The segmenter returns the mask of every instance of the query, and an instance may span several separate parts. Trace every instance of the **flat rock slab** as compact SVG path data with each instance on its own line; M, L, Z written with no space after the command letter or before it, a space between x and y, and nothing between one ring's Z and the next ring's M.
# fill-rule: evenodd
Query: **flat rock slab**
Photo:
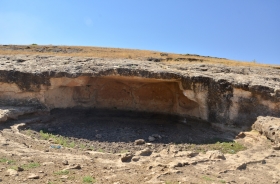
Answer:
M20 116L25 114L29 114L34 113L39 111L36 108L32 107L0 107L0 122L3 122L7 120L8 119L17 119L19 115Z
M32 173L30 173L27 178L30 179L39 179L40 178L39 175Z
M148 78L169 79L177 79L195 77L202 77L211 78L217 81L223 79L237 86L241 86L245 85L251 88L258 88L261 90L260 86L271 89L271 92L280 97L280 70L272 67L254 67L236 66L236 67L219 64L207 64L168 62L161 62L141 61L129 59L109 59L99 58L77 57L47 56L25 55L0 55L0 62L1 66L0 75L0 82L27 80L24 82L28 82L27 78L23 79L19 77L28 76L37 77L36 84L46 84L50 81L46 80L51 77L67 77L74 78L80 76L105 76L112 75L131 76ZM38 80L39 78L44 79L43 81ZM4 74L9 74L11 74L5 77Z

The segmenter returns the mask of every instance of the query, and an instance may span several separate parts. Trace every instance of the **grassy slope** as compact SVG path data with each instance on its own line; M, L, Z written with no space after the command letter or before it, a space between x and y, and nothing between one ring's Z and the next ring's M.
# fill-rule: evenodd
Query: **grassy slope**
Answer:
M164 53L156 51L140 50L129 49L111 48L96 47L74 46L59 46L45 45L47 46L39 45L23 45L19 46L11 45L7 45L5 46L0 46L0 54L3 55L26 54L46 55L65 56L91 57L106 58L121 58L141 60L145 60L150 57L154 58L158 58L162 59L162 62L171 62L175 64L176 62L185 63L191 62L194 63L194 62L210 64L223 64L233 66L253 66L268 67L271 65L260 64L252 62L244 62L215 57L194 55L188 54L184 54ZM280 68L280 66L271 66L275 68ZM56 49L61 50L56 53ZM42 52L38 52L38 50L42 50Z

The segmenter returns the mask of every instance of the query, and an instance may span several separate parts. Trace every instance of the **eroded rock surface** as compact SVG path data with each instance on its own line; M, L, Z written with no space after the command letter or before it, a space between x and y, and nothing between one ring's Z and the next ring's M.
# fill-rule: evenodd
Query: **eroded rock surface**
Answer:
M183 64L163 62L140 61L125 59L108 59L73 57L22 55L0 55L0 102L1 106L14 105L30 105L44 107L48 109L72 107L114 108L127 110L155 112L175 114L187 117L193 117L216 123L229 124L234 124L238 126L250 126L259 115L280 117L280 70L271 68L245 67L233 67L216 64L209 65L205 64Z
M9 119L16 119L19 118L17 117L22 115L29 114L38 113L40 110L36 108L32 107L22 107L24 106L16 107L5 107L5 106L0 108L0 122L3 122Z
M271 116L264 117L260 116L257 120L252 126L252 130L253 129L258 131L269 139L277 144L278 143L280 143L280 118L270 117Z

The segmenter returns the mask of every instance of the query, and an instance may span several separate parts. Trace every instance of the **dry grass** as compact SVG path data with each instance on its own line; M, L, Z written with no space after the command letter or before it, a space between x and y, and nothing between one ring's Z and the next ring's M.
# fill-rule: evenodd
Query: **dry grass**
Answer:
M129 49L111 48L97 47L75 46L69 46L35 45L23 45L19 46L11 45L4 46L0 46L0 54L3 55L26 54L37 55L44 55L67 56L87 57L110 58L121 58L141 60L145 60L148 58L157 58L161 60L161 62L180 63L192 63L196 62L200 63L223 64L233 66L250 66L269 67L272 65L260 64L253 62L247 62L231 60L223 58L212 57L208 56L203 56L187 54L182 54L166 53L155 51L141 50ZM280 68L280 66L271 66L275 68ZM40 53L39 50L43 50ZM54 51L59 50L61 51Z

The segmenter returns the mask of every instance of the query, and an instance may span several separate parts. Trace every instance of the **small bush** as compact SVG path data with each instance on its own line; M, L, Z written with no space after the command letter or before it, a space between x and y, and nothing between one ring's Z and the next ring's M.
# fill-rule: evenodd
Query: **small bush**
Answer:
M85 149L86 147L86 145L81 143L79 146L81 149Z
M51 138L51 134L47 133L46 133L42 130L40 130L40 137L45 140L49 140L47 139Z
M36 168L40 166L40 164L36 162L31 162L33 163L30 163L22 165L22 168L26 170L29 169Z
M7 159L8 158L0 158L0 162L3 162L1 163L5 162L9 164L11 164L15 162L15 161Z
M90 176L87 176L83 177L83 183L95 183L96 182L95 178L94 178Z
M203 176L202 178L207 181L214 181L214 180L207 176Z
M68 147L73 148L75 147L75 142L73 141L70 143L69 143Z

